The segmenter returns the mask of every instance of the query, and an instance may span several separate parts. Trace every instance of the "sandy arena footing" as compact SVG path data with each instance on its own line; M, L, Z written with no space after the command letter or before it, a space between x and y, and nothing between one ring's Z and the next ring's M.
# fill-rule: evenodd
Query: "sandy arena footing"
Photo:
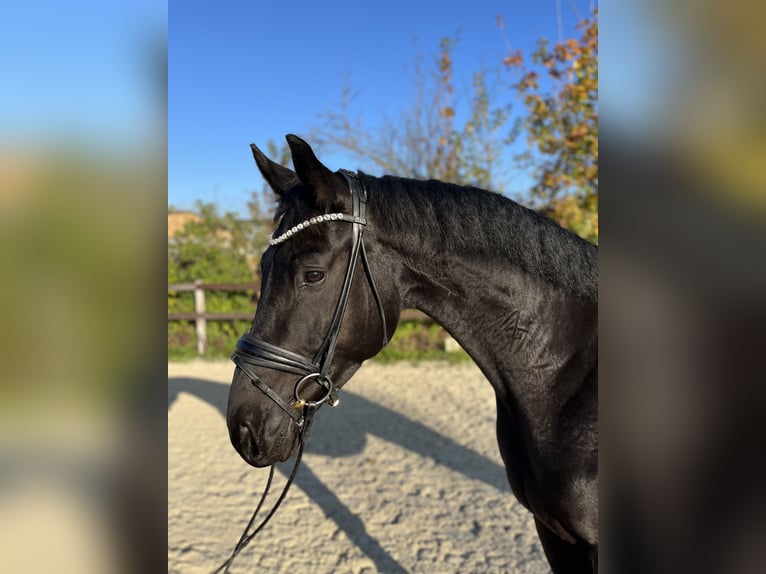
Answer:
M437 363L380 365L365 364L342 391L340 406L318 411L302 465L289 495L268 526L237 559L230 571L296 574L501 573L540 574L549 573L531 516L511 495L495 439L496 405L492 388L474 365ZM168 364L168 573L210 573L226 559L245 526L265 484L268 470L249 467L235 452L228 439L225 417L228 388L233 370L232 362L196 362ZM291 462L280 464L269 501L273 502L291 468Z

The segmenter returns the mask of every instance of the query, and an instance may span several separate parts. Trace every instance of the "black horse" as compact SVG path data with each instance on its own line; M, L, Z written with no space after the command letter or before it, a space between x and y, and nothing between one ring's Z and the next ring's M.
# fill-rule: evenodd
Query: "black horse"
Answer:
M292 135L287 137L296 171L277 165L252 145L257 166L280 200L275 236L262 258L262 291L250 333L240 341L226 419L233 445L247 462L261 468L288 459L298 446L308 407L335 401L337 391L365 361L377 354L393 333L403 308L418 308L438 321L469 353L494 388L497 400L497 438L513 494L533 513L540 538L554 573L596 572L598 557L597 280L597 248L542 216L498 194L441 182L332 172L319 161L307 143ZM365 273L355 271L361 258Z

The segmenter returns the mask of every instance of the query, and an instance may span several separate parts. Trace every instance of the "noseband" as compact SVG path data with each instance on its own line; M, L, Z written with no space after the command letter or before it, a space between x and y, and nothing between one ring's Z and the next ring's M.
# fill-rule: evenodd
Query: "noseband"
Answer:
M338 213L319 216L298 224L277 237L270 239L270 246L277 246L309 226L326 222L340 221L352 224L352 240L349 261L340 295L327 334L317 352L311 359L286 349L268 343L248 333L242 336L238 342L232 359L236 366L250 378L254 385L282 409L301 430L304 426L309 415L327 401L332 407L338 404L338 388L329 376L329 372L347 305L354 275L358 262L361 259L366 276L379 311L383 333L383 346L388 342L385 314L369 265L363 238L363 233L366 221L367 190L357 175L345 170L340 170L348 184L352 200L352 215ZM255 373L254 367L267 368L297 375L302 377L295 383L292 402L288 403ZM311 401L301 398L301 394L312 380L324 388L324 393L318 400Z

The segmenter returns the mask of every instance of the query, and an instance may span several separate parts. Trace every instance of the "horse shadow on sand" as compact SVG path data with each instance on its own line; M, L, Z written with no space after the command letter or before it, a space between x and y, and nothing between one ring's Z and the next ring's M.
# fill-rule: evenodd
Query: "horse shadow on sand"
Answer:
M342 416L321 416L328 414L320 412L316 417L306 452L336 457L349 456L361 452L365 447L368 433L428 458L468 478L481 481L505 494L510 493L504 468L495 462L416 421L345 390L342 399ZM304 461L296 476L295 482L349 538L361 550L376 564L377 571L395 574L402 574L408 572L367 532L363 521L351 512L335 494L323 484ZM168 379L168 410L181 392L188 393L210 404L225 418L229 384L194 378L176 377ZM276 468L286 477L289 473L293 459L280 466ZM336 439L340 436L344 437L341 442Z

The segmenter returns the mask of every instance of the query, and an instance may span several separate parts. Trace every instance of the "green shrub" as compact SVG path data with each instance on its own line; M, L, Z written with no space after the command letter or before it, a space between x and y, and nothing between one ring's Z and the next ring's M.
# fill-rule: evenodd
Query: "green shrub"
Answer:
M444 352L444 344L447 334L442 327L434 323L427 324L420 321L407 321L400 323L391 341L374 359L380 363L389 363L397 361L447 360L451 362L459 362L470 360L467 354L462 350L452 353Z
M255 208L251 221L244 221L229 213L219 214L214 205L199 203L197 207L201 220L188 223L168 244L168 284L192 282L198 279L208 283L221 282L250 282L255 277L258 257L265 245L267 234L266 225ZM449 353L444 351L445 332L440 326L416 321L405 321L400 323L392 340L375 359L381 362L435 360L464 361L469 359L465 352ZM227 358L232 354L239 337L249 329L250 321L209 321L207 323L207 349L202 358L218 359ZM168 321L168 359L177 361L197 358L195 324L191 321ZM257 295L251 291L237 292L205 291L206 312L255 312L254 300ZM194 311L194 292L168 291L168 313L188 313Z
M228 358L234 350L237 341L241 335L249 330L251 324L246 321L207 321L207 332L208 338L207 349L202 358L211 359L221 359ZM168 322L168 359L175 361L189 360L199 357L196 350L196 340L195 327L193 322L180 321Z
M446 360L452 362L460 362L471 360L464 351L448 353L444 349L445 332L438 324L428 324L418 321L407 321L400 324L394 336L387 346L373 359L377 362L387 364L400 361ZM207 321L208 341L207 350L201 358L210 359L224 359L229 357L234 349L238 338L249 329L250 325L248 321ZM168 359L176 361L188 360L197 358L195 328L193 322L168 322Z

